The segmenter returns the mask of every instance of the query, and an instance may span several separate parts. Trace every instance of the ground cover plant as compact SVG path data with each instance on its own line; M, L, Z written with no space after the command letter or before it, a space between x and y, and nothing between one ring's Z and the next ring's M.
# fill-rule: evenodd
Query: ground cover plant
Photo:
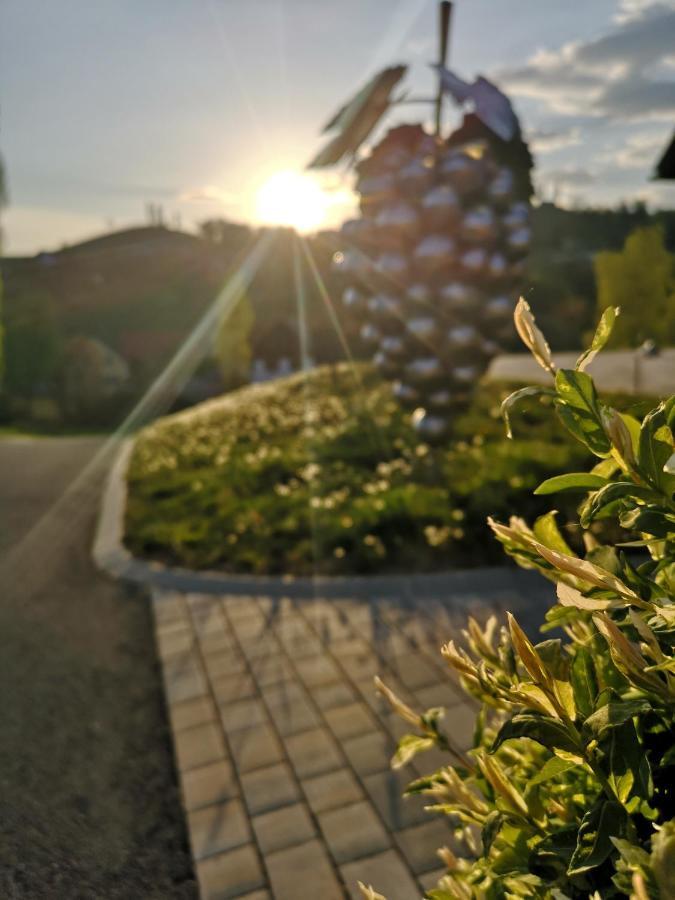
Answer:
M191 567L255 573L330 573L420 571L502 562L498 546L486 549L486 515L505 516L516 504L529 516L544 511L547 502L531 492L541 480L554 473L575 470L591 459L587 449L554 428L548 410L532 402L514 414L520 427L514 441L504 442L499 406L509 387L486 384L479 389L470 409L457 421L454 438L439 448L421 443L390 390L369 366L345 363L242 389L190 411L162 419L140 434L130 463L125 543L136 554ZM622 398L622 409L636 401Z
M431 810L451 817L461 846L439 851L448 872L428 895L433 900L503 900L522 896L550 900L627 897L637 900L668 900L675 896L675 448L675 396L659 404L638 421L601 401L584 367L608 337L616 310L605 312L590 351L582 355L575 370L555 370L545 339L522 300L515 315L520 335L553 380L544 395L553 401L561 424L600 460L592 469L553 477L539 485L539 495L576 495L584 549L576 554L558 527L554 512L540 517L531 528L522 518L490 523L497 538L521 566L536 569L557 584L557 604L546 613L545 639L534 645L511 615L503 628L493 616L483 627L469 618L464 648L449 642L440 651L467 691L481 702L472 749L463 754L443 732L440 708L418 713L407 707L380 681L378 687L416 731L402 738L392 764L400 767L417 753L436 746L449 752L449 765L409 785L408 792L427 795ZM633 540L601 544L593 534L593 524L613 521L634 535ZM541 389L518 390L504 405L505 414L525 395ZM372 888L363 888L365 897L380 897Z

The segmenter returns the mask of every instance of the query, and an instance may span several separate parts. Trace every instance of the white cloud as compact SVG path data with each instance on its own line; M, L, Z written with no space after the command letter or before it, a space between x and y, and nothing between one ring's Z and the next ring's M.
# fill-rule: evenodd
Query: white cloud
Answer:
M552 153L565 148L578 145L581 141L581 131L578 126L560 127L561 128L548 127L533 128L527 131L526 137L533 151L540 154Z
M641 16L652 7L659 6L666 6L669 4L660 0L620 0L618 12L615 17L615 21L622 23Z
M665 148L670 135L669 129L665 131L661 129L657 132L640 132L628 136L622 146L609 149L602 153L597 159L599 163L613 166L623 170L631 170L642 171L646 174L652 173L661 151Z
M601 117L620 121L650 118L669 118L675 115L675 81L667 78L662 64L672 58L675 44L675 6L661 3L632 4L630 17L624 18L604 34L592 40L569 43L556 50L540 50L524 66L502 72L498 79L517 96L531 97L547 103L549 109L559 113ZM659 74L654 76L655 66Z
M559 186L574 187L586 186L592 184L596 181L596 175L588 169L581 167L568 166L560 169L548 170L546 174L548 180Z

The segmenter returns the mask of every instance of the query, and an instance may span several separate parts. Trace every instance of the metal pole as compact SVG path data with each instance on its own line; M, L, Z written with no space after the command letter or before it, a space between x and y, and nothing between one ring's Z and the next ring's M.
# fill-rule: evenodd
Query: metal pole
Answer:
M453 5L451 0L441 0L439 11L439 34L440 38L439 51L439 65L445 66L448 52L449 36L452 8ZM439 82L437 95L435 103L435 134L440 137L441 125L442 99L441 75L439 71Z

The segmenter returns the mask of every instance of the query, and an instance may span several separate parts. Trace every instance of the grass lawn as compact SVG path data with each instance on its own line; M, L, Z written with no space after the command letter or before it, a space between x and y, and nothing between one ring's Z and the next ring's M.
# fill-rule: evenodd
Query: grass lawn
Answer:
M550 498L532 497L532 490L546 477L592 464L585 448L574 442L540 401L528 401L513 415L515 440L507 441L498 406L512 388L496 384L480 386L470 409L458 420L454 440L439 448L420 444L404 413L392 397L390 388L367 366L350 367L347 363L261 385L251 386L156 422L139 435L128 473L129 495L126 517L126 545L135 554L195 568L212 568L241 573L336 574L433 570L504 562L504 555L484 524L487 514L506 519L513 511L530 518L550 509Z

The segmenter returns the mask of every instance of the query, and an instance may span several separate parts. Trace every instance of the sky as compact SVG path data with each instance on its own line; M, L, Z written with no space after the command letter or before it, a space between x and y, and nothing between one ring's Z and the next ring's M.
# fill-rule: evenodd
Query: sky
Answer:
M96 0L2 0L0 7L0 150L5 166L10 201L2 216L4 254L30 254L145 221L147 203L161 204L168 222L191 230L208 217L256 222L256 192L269 177L282 170L300 171L322 143L320 131L333 112L377 70L402 61L412 65L405 84L415 95L430 96L435 86L429 64L437 55L437 0ZM510 95L536 156L538 196L565 204L614 205L641 199L656 207L675 207L675 186L648 179L675 126L675 0L455 0L449 66L467 80L480 73L495 80ZM352 175L342 166L321 177L330 199L328 225L350 215ZM389 114L386 125L430 117L425 106L398 107ZM448 104L445 129L459 125L459 113Z

